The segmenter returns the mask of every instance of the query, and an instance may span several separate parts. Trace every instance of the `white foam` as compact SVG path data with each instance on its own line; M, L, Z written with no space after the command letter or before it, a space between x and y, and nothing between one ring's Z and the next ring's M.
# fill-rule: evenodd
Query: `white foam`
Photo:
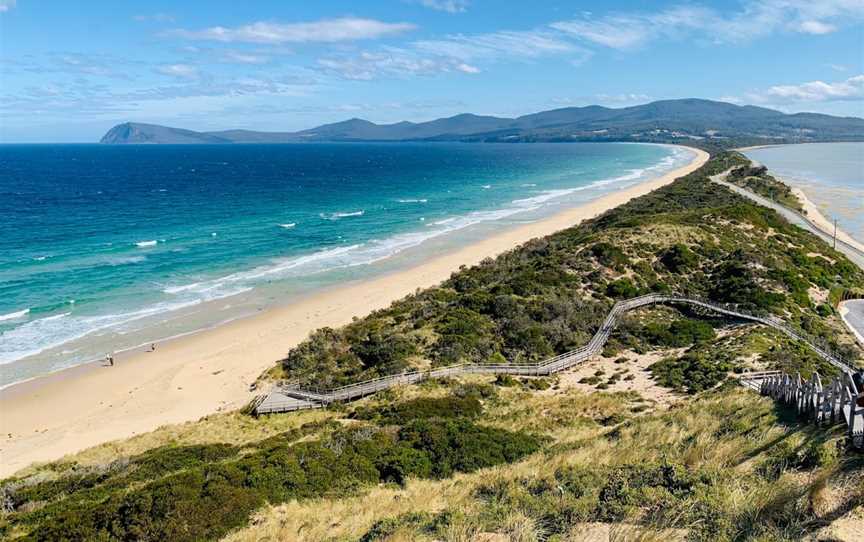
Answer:
M487 185L489 184L485 185L482 185L482 188L485 189L489 189L493 186L492 185Z
M196 282L186 285L179 286L173 287L168 287L162 290L164 293L175 294L194 289L198 287L201 283Z
M197 295L208 294L212 296L225 297L224 291L235 291L238 287L248 289L257 282L295 275L314 273L352 264L344 259L349 254L363 245L356 244L323 250L309 254L275 261L270 265L257 267L247 271L239 272L214 279L164 288L162 292L174 295L180 294Z
M26 309L1 315L0 316L0 321L5 321L19 319L25 316L30 312L29 308Z
M543 191L530 197L514 200L504 208L486 211L477 211L462 215L426 222L421 230L395 235L388 238L322 250L309 254L282 259L246 271L233 273L223 277L164 287L163 292L172 296L171 300L128 312L98 316L71 316L68 312L30 321L4 333L0 348L0 365L53 348L93 333L113 331L122 332L122 326L127 323L205 302L246 292L262 282L296 276L304 276L336 269L369 264L382 260L429 240L479 223L503 219L516 214L539 209L552 200L577 192L616 183L624 183L638 179L657 169L671 168L680 160L683 152L665 158L652 167L630 170L617 177L599 180L579 187ZM364 215L363 210L320 215L329 220ZM135 243L139 247L155 246L159 241L154 240ZM0 316L0 320L11 320L23 311Z
M284 229L290 229L295 227L296 225L296 223L285 223L281 224L278 224L278 226Z
M144 241L136 242L135 245L140 248L143 248L155 246L158 244L158 240L147 240L149 241Z
M397 201L400 203L427 203L429 199L423 198L421 199L398 199Z
M118 257L106 259L104 263L109 266L118 266L139 263L146 261L148 259L144 256L131 256L127 257Z
M351 217L355 217L364 215L365 211L360 209L359 211L347 212L326 213L322 213L319 215L322 219L329 220L337 220L342 218Z
M117 328L129 323L196 305L214 298L238 294L250 289L226 290L219 292L217 296L200 295L196 298L167 303L158 303L144 308L121 313L101 315L71 317L70 311L31 321L3 333L3 340L0 344L0 365L7 364L45 351L98 332L118 331Z

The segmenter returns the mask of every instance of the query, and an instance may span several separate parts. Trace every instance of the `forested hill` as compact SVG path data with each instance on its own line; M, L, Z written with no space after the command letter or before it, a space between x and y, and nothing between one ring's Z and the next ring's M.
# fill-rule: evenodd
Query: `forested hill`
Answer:
M840 117L811 113L786 114L771 109L698 99L663 100L638 106L615 109L597 106L563 108L512 118L465 114L419 123L405 121L392 124L378 124L357 118L296 132L265 132L239 129L209 132L200 132L151 124L127 122L113 127L100 141L107 144L273 143L347 141L614 141L713 142L728 146L748 143L864 140L864 118Z

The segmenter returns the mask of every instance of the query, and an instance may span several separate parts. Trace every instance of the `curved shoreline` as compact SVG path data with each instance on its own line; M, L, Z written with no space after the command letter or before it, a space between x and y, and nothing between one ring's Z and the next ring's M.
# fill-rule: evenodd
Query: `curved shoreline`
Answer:
M493 257L530 240L565 229L661 187L697 169L708 160L707 152L687 147L695 155L690 164L634 186L605 195L590 202L563 211L533 223L521 225L406 269L357 283L337 286L308 296L286 306L270 308L258 314L160 344L157 352L138 352L120 359L110 370L94 362L11 386L0 392L0 431L4 436L0 445L0 476L7 476L34 462L52 460L106 441L129 437L164 425L194 420L211 413L238 408L253 398L248 386L310 332L323 326L338 327L420 289L438 284L463 265L473 265L487 257Z
M84 365L104 362L109 351L116 361L148 351L151 344L161 344L186 335L203 332L309 296L345 283L347 275L360 274L365 279L414 266L522 223L541 221L565 209L654 177L689 160L692 153L682 152L680 147L656 143L604 143L600 146L658 147L665 150L666 156L626 166L611 164L612 169L595 169L562 186L523 190L514 192L502 201L486 202L467 209L446 209L446 214L428 222L402 221L394 231L367 230L361 238L331 246L308 246L299 252L276 254L251 266L230 267L210 276L195 277L195 282L147 276L137 278L155 286L168 296L156 297L143 305L124 304L87 311L87 306L63 315L70 317L43 329L38 326L62 315L50 311L21 320L20 328L35 328L29 334L14 326L7 331L13 358L7 348L0 363L0 390ZM549 172L541 169L519 176L530 182L536 173L542 179ZM569 175L574 167L564 170L550 169L552 182L563 173ZM79 321L112 313L95 325ZM281 277L280 266L294 276L286 281ZM69 335L64 332L67 325L81 329ZM314 263L314 269L302 270L307 263ZM33 311L40 313L42 308L37 302ZM254 279L260 270L261 281Z
M805 213L794 211L813 227L830 237L834 237L835 226L819 209L815 203L806 195L806 190L787 178L777 175L773 176L788 186L801 201ZM755 158L745 154L748 151L766 148L783 147L794 145L831 145L835 142L805 142L807 143L775 144L764 144L733 149L742 154L755 165L764 165ZM855 237L838 227L836 231L836 239L864 256L864 239L859 239ZM806 184L806 179L799 179L805 181Z
M795 187L785 179L777 177L783 182L792 188L793 192L801 201L806 214L801 215L813 226L827 235L834 236L834 226L821 212L818 208L807 196L803 189ZM838 227L836 230L837 241L841 241L864 254L864 243L856 239Z

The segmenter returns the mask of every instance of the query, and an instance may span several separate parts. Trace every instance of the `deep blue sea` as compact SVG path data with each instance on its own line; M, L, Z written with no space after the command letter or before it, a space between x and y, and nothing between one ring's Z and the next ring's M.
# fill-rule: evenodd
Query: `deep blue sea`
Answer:
M408 266L519 223L531 221L678 167L691 160L691 152L666 146L626 144L347 144L184 146L0 145L0 386L95 359L109 352L218 324L320 289Z
M775 174L791 185L801 189L828 219L837 218L839 227L858 240L864 242L864 142L783 145L754 149L746 151L747 156L765 165Z

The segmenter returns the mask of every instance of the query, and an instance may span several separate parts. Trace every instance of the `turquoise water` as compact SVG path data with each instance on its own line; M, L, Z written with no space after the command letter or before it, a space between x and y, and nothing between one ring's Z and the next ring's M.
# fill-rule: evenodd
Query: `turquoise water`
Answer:
M98 358L105 354L238 318L326 287L402 268L519 223L531 221L688 163L691 152L665 146L621 144L312 144L300 145L176 146L7 145L0 148L0 386Z
M754 149L745 152L747 156L765 165L776 175L792 186L800 188L828 219L836 218L839 227L859 241L864 241L864 142L787 145Z

